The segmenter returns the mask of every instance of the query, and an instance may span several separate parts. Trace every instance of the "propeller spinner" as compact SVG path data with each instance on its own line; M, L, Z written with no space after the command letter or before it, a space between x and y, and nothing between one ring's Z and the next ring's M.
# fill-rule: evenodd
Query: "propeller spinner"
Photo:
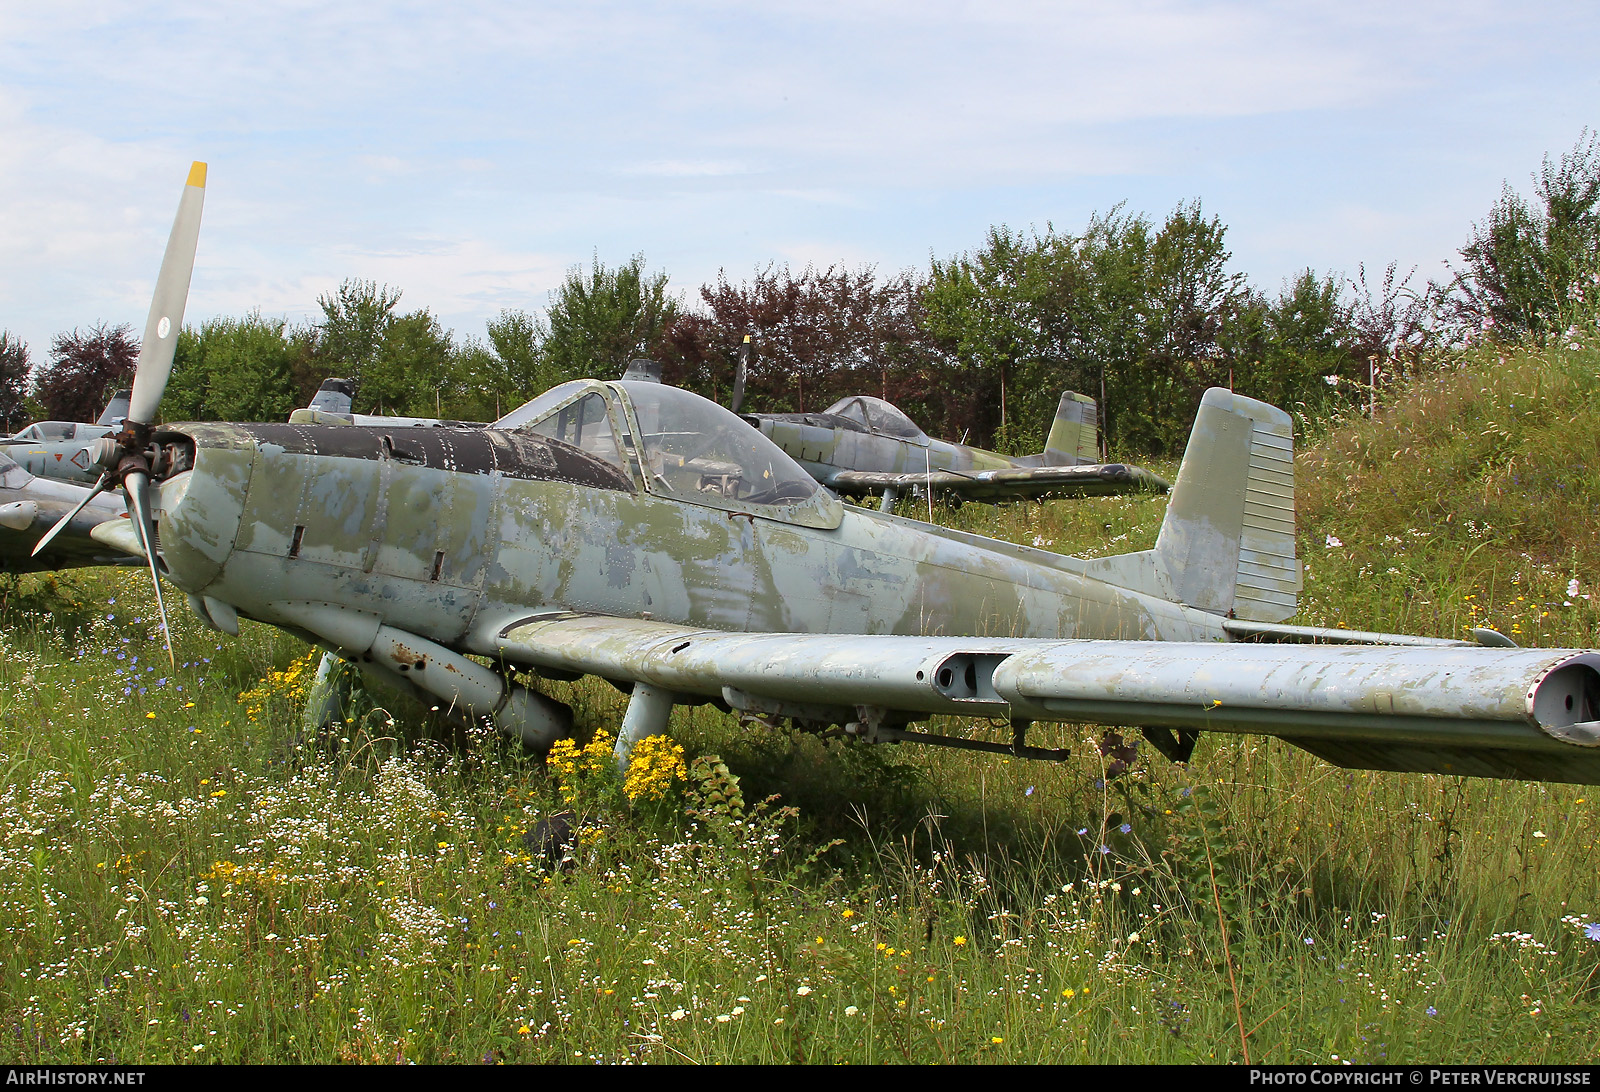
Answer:
M159 578L160 565L151 510L151 478L159 468L160 455L150 445L151 428L171 372L193 269L204 199L207 167L202 161L192 163L159 272L136 367L127 417L120 433L102 439L95 447L95 460L103 469L103 474L77 507L50 529L33 550L37 556L97 494L121 484L140 545L150 566L170 659L173 653Z

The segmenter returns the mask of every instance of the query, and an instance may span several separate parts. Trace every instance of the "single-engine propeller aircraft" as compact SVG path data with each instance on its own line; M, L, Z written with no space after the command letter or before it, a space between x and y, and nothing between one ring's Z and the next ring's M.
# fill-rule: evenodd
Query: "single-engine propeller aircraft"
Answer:
M99 446L97 492L119 488L129 512L95 534L148 561L210 627L237 634L241 617L292 631L372 673L546 748L570 730L570 711L518 678L599 675L632 692L617 743L620 760L640 737L665 731L674 704L712 702L746 715L819 729L837 725L857 740L919 742L1054 760L1067 751L1029 745L1024 734L1036 720L1139 727L1166 756L1184 761L1203 730L1276 736L1342 766L1600 783L1600 654L1289 626L1299 588L1290 418L1274 407L1215 388L1204 395L1155 547L1086 561L843 505L763 434L707 399L662 384L582 379L553 388L523 407L516 427L393 429L284 424L154 424L192 265L205 172L198 163L191 173L159 279L124 430ZM1011 744L909 728L934 713L1010 721Z
M1140 491L1165 491L1170 483L1142 467L1099 462L1095 403L1086 396L1064 391L1043 453L1015 458L968 445L931 438L894 405L868 394L846 397L820 413L753 414L746 417L811 474L834 491L851 497L882 496L884 511L891 511L897 498L912 490L930 490L956 499L992 502L1025 499L1114 495Z
M820 413L763 413L743 415L817 480L839 494L853 497L880 496L882 511L891 512L899 498L911 490L939 492L956 500L995 501L1112 495L1143 491L1165 491L1170 483L1141 467L1101 463L1097 405L1090 397L1067 390L1062 394L1043 452L1018 458L960 443L931 438L904 413L886 400L868 395L847 396ZM731 409L737 414L741 406L752 345L747 334L737 360ZM631 367L623 378L652 378L650 371Z

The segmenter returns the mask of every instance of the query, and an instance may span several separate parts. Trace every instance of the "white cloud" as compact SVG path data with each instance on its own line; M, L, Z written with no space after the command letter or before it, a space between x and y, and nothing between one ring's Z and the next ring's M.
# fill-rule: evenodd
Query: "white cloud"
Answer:
M758 171L738 161L714 161L654 160L648 162L624 166L619 173L626 175L675 178L722 177L754 174Z

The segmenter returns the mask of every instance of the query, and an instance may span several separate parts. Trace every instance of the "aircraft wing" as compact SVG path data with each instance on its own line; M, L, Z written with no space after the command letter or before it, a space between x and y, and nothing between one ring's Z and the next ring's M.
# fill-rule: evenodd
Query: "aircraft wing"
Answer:
M1166 491L1170 483L1142 468L1121 464L1090 464L1069 466L1014 467L983 471L936 470L929 472L895 473L843 469L823 479L823 484L845 495L856 497L879 495L890 489L903 494L915 488L926 488L967 500L991 502L1009 500L1115 495L1146 491Z
M934 714L1130 726L1157 733L1215 731L1276 736L1345 767L1600 784L1600 653L1572 650L1489 648L1442 643L1408 646L1333 644L1197 643L720 632L636 619L574 614L527 617L504 626L476 650L559 679L592 673L622 685L642 682L692 701L714 700L744 712L817 724L888 724L889 738L928 738L893 727Z

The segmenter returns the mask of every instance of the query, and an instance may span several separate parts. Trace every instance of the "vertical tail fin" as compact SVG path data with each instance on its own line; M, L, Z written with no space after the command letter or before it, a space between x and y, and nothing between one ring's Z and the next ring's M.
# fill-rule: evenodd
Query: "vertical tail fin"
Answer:
M1203 396L1154 550L1107 558L1091 563L1091 576L1154 593L1211 613L1257 621L1280 622L1294 616L1302 572L1296 553L1292 422L1282 409L1214 387Z
M119 429L127 416L131 398L131 388L116 390L100 416L95 423L101 426L108 426Z
M1046 443L1042 463L1048 466L1100 463L1097 404L1093 398L1067 390L1062 395Z

